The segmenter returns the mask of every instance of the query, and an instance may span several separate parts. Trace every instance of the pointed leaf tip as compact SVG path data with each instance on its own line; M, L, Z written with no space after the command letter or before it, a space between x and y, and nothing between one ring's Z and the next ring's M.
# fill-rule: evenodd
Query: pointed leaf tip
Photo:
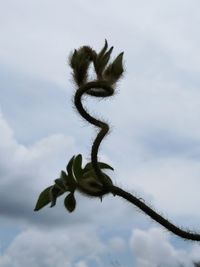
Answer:
M80 179L82 176L83 171L82 168L82 156L83 155L79 154L74 158L73 163L73 167L72 165L73 170L73 174L74 174L76 180Z
M103 74L105 79L109 81L113 84L117 82L117 80L121 77L123 72L124 72L123 65L123 56L124 52L121 52L115 59L106 69Z
M67 165L66 169L68 173L68 175L72 176L73 175L72 172L73 160L74 162L75 154L70 160Z
M34 211L38 211L39 210L51 202L50 197L50 191L53 186L51 186L47 188L41 192L37 201L36 205L34 209Z
M104 55L108 47L108 44L106 39L105 38L105 43L103 48L102 49L99 53L98 56L100 57Z

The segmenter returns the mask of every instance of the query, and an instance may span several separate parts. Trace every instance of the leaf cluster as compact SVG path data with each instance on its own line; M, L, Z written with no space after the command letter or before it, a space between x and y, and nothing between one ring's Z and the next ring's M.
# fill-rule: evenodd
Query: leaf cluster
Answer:
M97 75L98 79L102 79L108 81L111 85L117 82L117 80L121 78L122 75L124 70L123 65L123 52L118 55L113 62L108 65L113 48L112 46L109 50L108 47L107 40L105 40L105 44L101 51L96 56L94 59L94 65L95 71Z
M65 197L64 201L64 205L69 212L74 212L76 205L76 200L74 194L76 190L77 190L87 195L92 196L96 196L101 198L105 193L104 187L98 179L95 173L91 162L87 163L83 169L82 167L82 156L81 154L72 157L68 163L66 167L66 171L61 170L60 177L54 180L54 185L48 187L44 190L40 194L35 207L34 211L38 211L50 203L50 208L56 205L57 198L66 192L70 193ZM100 169L107 169L114 170L111 166L103 162L99 162L98 165ZM107 179L108 183L112 184L110 177L104 173L105 178Z
M119 80L122 75L124 70L123 65L123 52L118 55L113 62L108 65L113 48L108 49L108 44L106 39L105 44L99 53L96 53L91 47L87 46L80 47L78 50L74 50L73 54L70 55L69 62L70 65L73 70L73 77L77 85L80 86L87 82L88 74L88 69L91 62L93 62L95 72L98 80L105 80L111 85L115 84Z

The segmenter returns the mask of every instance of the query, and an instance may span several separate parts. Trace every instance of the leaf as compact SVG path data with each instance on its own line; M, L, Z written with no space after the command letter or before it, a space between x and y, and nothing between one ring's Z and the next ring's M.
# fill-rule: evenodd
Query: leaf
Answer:
M110 58L111 52L112 54L113 47L111 47L108 52L104 53L106 54L104 55L100 58L97 58L96 71L97 75L102 75L102 73L104 70Z
M90 47L86 46L82 46L77 50L75 50L73 54L70 56L69 63L73 70L73 76L75 81L79 86L87 80L87 74L88 68L93 56L93 51Z
M104 54L101 60L101 64L102 62L103 68L104 68L108 62L110 58L111 52L112 54L113 47L113 45L105 54L105 56Z
M123 61L122 63L123 57L123 53L124 52L120 53L114 61L108 66L103 75L105 79L109 80L113 83L115 83L121 76L124 70L123 67Z
M67 171L69 176L73 176L72 170L73 162L75 156L73 156L70 160L66 168Z
M105 40L105 44L101 51L99 52L98 56L99 58L103 56L105 53L108 47L108 44L106 38Z
M55 184L59 187L58 188L64 192L65 192L65 188L63 179L61 178L56 179L54 180Z
M109 169L114 171L114 168L107 164L103 162L98 162L98 165L100 169ZM92 163L90 162L86 164L84 170L84 172L90 169L92 169Z
M123 61L122 63L123 59L123 56L124 52L122 52L122 54L121 52L113 62L112 65L113 71L113 75L114 73L115 77L120 77L122 74L124 70L123 69Z
M64 193L63 191L59 189L55 184L50 190L50 194L49 192L51 204L50 208L51 207L52 207L56 205L56 203L57 197L58 197Z
M74 191L76 189L77 183L75 179L74 180L74 176L68 176L68 181L67 179L66 186L67 186L69 191Z
M73 173L75 177L76 180L77 178L77 180L81 178L83 173L82 166L82 155L80 154L76 157L75 158L73 162Z
M71 193L67 196L66 197L64 201L65 208L70 212L73 212L75 209L76 205L76 201L73 193Z
M38 211L39 210L45 206L49 203L50 203L51 199L50 201L50 191L53 186L51 186L47 188L43 191L41 193L39 196L38 200L34 209L34 211Z

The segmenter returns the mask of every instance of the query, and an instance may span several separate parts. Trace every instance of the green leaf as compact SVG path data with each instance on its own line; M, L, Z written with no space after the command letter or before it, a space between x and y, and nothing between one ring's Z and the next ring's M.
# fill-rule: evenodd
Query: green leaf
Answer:
M121 77L124 70L123 67L123 61L122 63L123 57L123 53L124 52L120 53L114 61L108 66L103 75L105 79L109 80L113 83L114 83Z
M68 181L67 179L66 186L67 186L69 191L74 191L76 189L77 183L75 179L74 180L74 176L68 176Z
M105 38L105 42L104 46L99 53L95 56L94 61L94 65L95 71L98 77L101 78L102 74L103 71L106 65L107 64L110 57L110 55L112 51L113 47L107 52L106 51L108 47L108 44L106 39Z
M69 212L73 212L75 209L76 205L76 201L73 193L71 193L65 198L64 203L65 207Z
M47 188L43 191L41 193L39 196L38 200L34 209L34 211L38 211L39 210L45 206L49 203L50 203L51 199L50 201L50 191L53 186L51 186Z
M114 168L107 164L103 162L98 162L98 165L100 169L109 169L114 171ZM90 169L92 169L92 163L90 162L86 164L84 170L84 172Z
M104 70L110 58L111 52L112 54L113 47L111 47L108 52L105 53L105 55L102 55L104 56L98 59L97 57L96 72L98 75L102 75L102 73Z
M123 69L123 56L124 52L122 52L122 54L121 52L113 62L112 65L113 70L113 74L115 74L116 78L121 76L124 70Z
M93 57L93 51L90 47L86 46L83 46L76 50L74 52L71 56L69 62L73 70L73 76L75 81L79 86L87 80L87 73L89 65Z
M101 57L104 55L108 47L108 44L106 38L105 40L105 45L104 46L97 56L100 58Z
M55 179L54 181L57 186L61 191L65 192L65 188L63 179L61 178L57 178L59 179Z
M76 157L75 158L73 162L73 172L76 180L80 179L81 178L83 173L82 166L82 155L80 154Z
M75 156L73 156L70 160L66 168L67 171L69 176L73 176L72 168L73 164L73 161Z
M49 194L50 196L51 206L49 207L52 207L56 205L56 203L57 197L58 197L64 193L62 190L59 190L61 189L56 186L58 185L54 185L50 190Z

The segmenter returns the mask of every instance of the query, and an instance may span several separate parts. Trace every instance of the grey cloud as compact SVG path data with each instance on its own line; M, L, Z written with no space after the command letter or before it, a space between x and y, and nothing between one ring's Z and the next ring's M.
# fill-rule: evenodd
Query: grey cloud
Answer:
M1 88L0 93L0 106L5 118L12 127L16 139L23 144L33 143L40 139L41 139L50 134L56 134L59 132L66 133L69 135L73 135L78 131L77 126L79 126L78 121L76 124L75 116L71 104L71 97L73 92L72 88L66 85L62 91L56 83L48 81L44 79L37 79L31 76L7 67L7 68L1 64L0 69Z
M146 148L146 149L151 156L156 157L170 157L170 156L183 158L181 157L189 157L191 156L197 158L199 157L197 149L198 148L200 147L200 140L196 140L191 138L188 138L184 136L176 135L176 133L172 134L171 132L167 132L163 130L157 130L155 129L152 133L150 129L148 133L145 133L141 134L141 143L143 143Z
M147 203L149 202L158 210L165 213L168 218L169 219L174 217L183 215L188 217L192 216L199 220L199 214L196 210L196 204L194 203L199 203L199 199L198 190L196 189L199 185L199 162L191 159L180 159L171 157L167 158L155 159L149 160L145 160L138 163L137 168L129 168L123 176L127 179L123 182L128 186L137 188L141 188L145 193L145 200L148 192L151 197L147 199ZM183 227L191 227L188 225L184 226L185 222L180 221Z
M140 187L145 196L158 201L158 208L176 216L181 213L198 217L197 210L192 201L199 202L197 191L199 182L198 149L200 132L199 123L199 59L198 52L200 39L197 26L199 22L199 3L195 1L168 1L164 3L160 1L107 1L95 2L91 0L86 3L79 0L69 3L65 1L32 1L28 3L23 0L2 3L0 18L2 27L1 32L2 39L0 53L1 62L1 88L0 95L2 108L7 120L14 130L13 134L11 128L1 124L0 135L1 154L0 161L0 196L2 213L6 216L31 223L39 227L43 226L85 223L111 224L120 221L122 229L129 219L131 224L143 225L145 221L135 214L134 207L127 207L127 203L115 200L105 199L102 204L81 197L75 215L65 216L60 201L57 209L47 209L36 214L30 211L39 192L52 181L60 169L67 163L64 161L85 145L90 148L86 140L91 129L79 129L80 122L74 123L77 119L66 106L71 106L69 100L72 90L65 93L65 89L73 87L67 80L70 76L70 71L66 64L66 58L71 50L84 44L92 45L96 49L100 49L106 37L110 45L114 45L116 53L125 50L126 73L124 78L119 85L120 92L113 101L103 103L88 105L115 126L114 131L104 143L104 150L120 170L120 177L115 180L130 189ZM67 135L74 137L76 144L69 146ZM173 208L169 199L169 191L172 198L177 200ZM181 196L177 199L177 189L181 186ZM189 202L185 202L185 195L188 195ZM5 194L12 190L12 196ZM2 70L7 65L8 71ZM10 138L10 133L17 136ZM102 219L104 213L107 221ZM174 191L170 190L173 183ZM168 136L162 136L163 131ZM70 117L70 124L66 123ZM28 196L23 194L28 191Z
M130 245L135 255L136 259L137 267L151 267L155 266L172 267L178 267L182 265L189 267L193 267L192 261L190 257L186 251L175 249L169 241L167 235L164 235L162 231L156 228L152 228L146 231L137 229L133 231L130 241Z
M35 219L36 221L36 216L33 215L33 209L39 194L39 190L43 190L42 187L49 182L49 177L53 177L52 182L56 178L56 174L63 157L63 151L71 151L74 142L72 138L59 134L50 136L28 147L18 144L14 137L11 129L1 114L0 123L0 130L1 134L0 145L0 157L1 167L0 171L1 175L0 184L0 211L2 216L5 216L28 220Z

